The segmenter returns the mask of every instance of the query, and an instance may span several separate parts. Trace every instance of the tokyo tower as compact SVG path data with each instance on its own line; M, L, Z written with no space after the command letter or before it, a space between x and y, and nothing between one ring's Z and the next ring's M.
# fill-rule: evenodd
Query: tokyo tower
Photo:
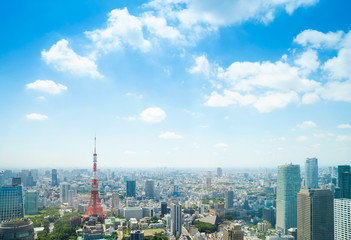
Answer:
M97 164L96 143L96 137L94 138L95 144L93 158L93 175L91 187L91 193L90 202L87 210L83 218L83 221L89 220L89 217L97 217L101 223L104 223L104 219L108 217L106 215L102 208L100 201L98 188L97 171Z

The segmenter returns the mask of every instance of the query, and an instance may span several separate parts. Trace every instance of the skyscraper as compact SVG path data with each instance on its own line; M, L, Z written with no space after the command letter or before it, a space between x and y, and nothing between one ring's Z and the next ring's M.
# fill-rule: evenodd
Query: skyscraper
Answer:
M38 214L38 205L39 195L38 191L34 190L29 190L25 191L25 214L28 215L33 215Z
M52 169L52 182L51 180L52 186L58 186L57 175L57 169Z
M350 240L351 238L351 199L334 199L334 240Z
M167 206L167 202L161 202L161 215L166 215L168 213Z
M318 162L317 158L307 158L305 162L305 186L307 189L310 188L318 188Z
M155 189L154 185L154 181L152 180L146 180L145 185L145 197L148 198L153 199L154 197Z
M127 197L135 197L136 195L136 181L134 180L128 180L126 186L126 193Z
M0 221L18 218L23 218L24 216L23 198L22 193L22 186L20 185L7 185L9 186L3 185L5 186L0 186Z
M211 177L207 177L206 180L206 185L207 189L210 189L211 187Z
M177 203L172 203L171 206L171 232L175 237L179 237L181 235L182 231L182 208L181 204Z
M115 208L119 208L119 194L117 193L112 193L112 207Z
M350 165L339 165L338 168L338 186L339 188L337 192L336 190L336 197L341 198L351 198L351 170Z
M68 196L71 185L68 183L64 182L60 184L60 198L61 202L66 203L68 203Z
M297 215L298 219L297 228L297 232L298 240L329 240L333 239L334 233L334 228L333 223L334 219L333 214L333 196L330 190L324 189L302 189L298 194L297 202L298 200L298 210Z
M281 230L285 235L288 229L292 228L297 226L297 194L299 191L301 186L300 179L300 165L295 165L290 164L278 166L277 188L276 215L276 226L277 230Z
M225 195L225 208L228 209L232 209L233 207L234 192L231 190L230 190L226 192Z
M217 176L218 178L222 177L223 173L222 175L222 168L217 168Z

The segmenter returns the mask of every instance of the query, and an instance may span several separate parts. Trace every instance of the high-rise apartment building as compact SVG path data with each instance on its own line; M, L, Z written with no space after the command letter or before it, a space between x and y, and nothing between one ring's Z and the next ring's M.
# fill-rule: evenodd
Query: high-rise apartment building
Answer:
M69 192L71 185L68 183L64 182L60 184L60 198L61 202L66 203L68 203L69 198L68 197Z
M57 169L52 169L52 175L51 173L52 181L51 179L52 186L58 186L57 173Z
M288 164L279 166L278 167L277 186L276 209L276 226L277 230L281 230L285 235L288 229L292 228L297 226L297 194L301 188L300 169L299 165Z
M268 221L272 226L273 228L275 225L275 220L276 222L275 216L275 212L273 208L271 207L267 208L264 208L262 214L263 214L262 219Z
M222 169L223 168L217 168L217 177L219 178L223 176Z
M230 190L226 192L225 195L225 208L228 209L232 209L233 207L234 200L233 202L234 196L234 192L231 190Z
M339 165L338 168L338 189L336 189L336 197L339 198L351 198L351 170L350 165Z
M155 194L155 188L154 181L152 180L146 180L145 185L145 197L148 198L153 199Z
M34 190L26 190L25 193L25 205L24 203L25 209L25 214L28 215L33 215L38 214L38 205L39 195L38 191Z
M241 229L241 225L239 224L234 224L231 226L227 227L223 229L223 240L243 240L244 238L244 233Z
M117 193L112 193L112 207L115 208L119 208L119 194Z
M2 185L4 186L0 186L0 222L4 220L15 219L24 217L24 210L23 203L22 186L20 185Z
M182 231L182 208L181 204L177 203L172 203L171 206L171 232L175 237L179 237L181 235Z
M351 238L351 199L334 199L334 240L350 240Z
M167 202L161 202L161 215L166 215L168 213L167 206Z
M298 240L329 240L333 239L334 233L334 228L333 223L334 219L333 214L333 203L334 199L332 194L330 190L324 189L302 189L298 194L297 202L298 200L298 208L297 215L298 219L297 226L297 232Z
M206 187L207 189L211 188L211 177L207 177L206 180Z
M136 195L136 181L134 180L127 180L126 189L126 193L127 197L135 197Z
M307 189L310 188L318 188L318 162L317 158L307 158L305 162L305 186Z

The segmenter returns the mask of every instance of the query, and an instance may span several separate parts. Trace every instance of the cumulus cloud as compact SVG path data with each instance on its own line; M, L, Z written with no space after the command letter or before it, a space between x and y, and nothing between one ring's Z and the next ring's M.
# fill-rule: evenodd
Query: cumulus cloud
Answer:
M109 13L109 17L107 23L107 27L103 29L97 29L93 31L85 31L86 36L92 40L95 45L97 50L102 52L107 53L114 50L119 49L124 45L128 45L143 52L149 51L151 47L151 43L144 38L143 31L143 23L139 18L129 14L127 8L122 9L114 9Z
M303 129L305 129L317 127L317 124L312 121L305 121L299 124L297 124L297 127Z
M42 57L46 63L53 66L56 70L65 72L69 72L76 75L81 76L88 76L94 78L99 78L103 77L97 70L97 66L95 62L86 57L83 57L75 53L69 45L68 40L62 39L52 46L48 51L44 50L40 53Z
M32 120L38 120L40 121L48 119L48 116L42 114L34 113L30 113L32 114L27 114L26 117L27 119Z
M295 64L299 66L300 66L302 72L307 75L308 74L317 70L320 64L318 60L318 56L316 51L312 49L308 49L308 50L302 53L299 58L295 60Z
M188 72L192 73L193 74L198 73L203 74L206 76L210 76L211 70L211 66L206 56L204 55L200 56L195 58L196 65L189 69L188 68Z
M173 132L166 132L164 133L160 135L159 134L159 138L166 139L182 139L182 136Z
M308 29L310 30L305 30L299 34L295 37L294 42L295 42L303 46L308 46L310 47L319 49L320 48L337 48L340 43L343 36L344 36L344 32L341 31L324 33L314 30Z
M179 30L174 27L167 25L167 23L166 19L162 17L158 17L154 16L149 13L146 13L141 19L141 20L146 26L149 32L154 35L158 37L170 40L175 42L184 41L184 37L179 31Z
M67 91L67 87L59 83L58 84L51 80L36 80L35 82L31 83L29 83L26 85L27 89L30 89L42 91L51 94L59 94L63 91Z
M144 110L140 115L141 119L146 122L151 123L157 123L163 121L166 117L166 113L161 108L157 107L152 107Z
M351 125L349 124L341 124L337 126L337 128L344 129L351 129Z
M243 22L252 20L267 23L272 22L277 11L285 10L288 14L292 14L297 8L302 7L311 6L318 2L318 0L282 0L278 1L272 0L256 0L252 1L240 0L235 1L227 0L218 1L212 0L190 0L186 1L182 0L172 1L158 0L154 0L147 4L147 6L152 8L158 10L160 14L170 19L175 19L181 22L181 26L188 28L200 25L209 25L213 27L224 26L235 24L239 24Z

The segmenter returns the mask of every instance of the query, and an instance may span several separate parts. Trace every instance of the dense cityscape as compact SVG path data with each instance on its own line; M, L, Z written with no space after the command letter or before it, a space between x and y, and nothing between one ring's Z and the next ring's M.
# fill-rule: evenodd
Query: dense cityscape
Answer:
M49 0L2 0L0 7L0 240L88 240L92 239L127 240L351 240L351 0Z
M59 170L34 169L17 172L9 170L1 171L0 180L0 239L134 239L138 240L149 239L186 239L203 240L212 239L235 240L302 240L306 239L331 240L344 240L351 239L351 172L350 165L342 165L335 167L318 168L318 158L307 158L303 170L297 165L291 164L281 165L276 169L258 169L234 170L218 168L214 170L194 169L151 169L101 170L97 168L97 154L95 146L93 157L93 172L87 169Z

